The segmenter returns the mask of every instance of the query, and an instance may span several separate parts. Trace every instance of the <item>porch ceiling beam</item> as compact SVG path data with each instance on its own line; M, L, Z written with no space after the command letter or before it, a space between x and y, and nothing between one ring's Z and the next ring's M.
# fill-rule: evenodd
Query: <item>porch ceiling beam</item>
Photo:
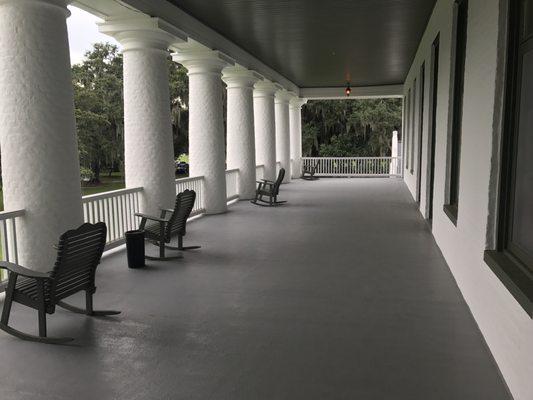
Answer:
M399 98L403 96L403 85L387 85L383 86L375 86L355 87L351 87L351 94L348 98L345 93L345 87L334 87L312 88L300 88L300 97L310 99L308 100L327 99L342 99L365 98Z
M164 0L122 0L120 3L112 0L76 0L73 4L105 19L110 16L116 16L123 13L131 15L132 13L141 12L153 17L161 18L187 34L192 39L212 49L217 50L233 59L245 68L256 71L268 79L281 85L286 89L298 93L300 88L292 82L220 34L183 11L171 3ZM117 4L121 4L121 9L117 9Z

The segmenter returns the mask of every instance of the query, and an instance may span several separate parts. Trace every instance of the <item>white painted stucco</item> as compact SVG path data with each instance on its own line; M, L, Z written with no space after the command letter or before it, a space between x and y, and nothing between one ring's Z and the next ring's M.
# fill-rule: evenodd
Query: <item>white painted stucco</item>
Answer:
M240 200L251 199L255 196L256 184L256 169L254 123L253 102L253 85L260 78L251 71L239 66L224 68L222 80L227 84L227 152L226 157L227 169L239 169L238 180L238 192Z
M391 146L391 157L394 158L398 157L398 131L393 131ZM397 173L397 169L398 169L396 162L392 161L390 164L389 173L392 175Z
M193 42L178 46L178 51L173 56L174 61L181 63L188 70L189 84L189 170L190 176L204 176L204 203L207 214L215 214L227 211L226 193L224 123L223 118L223 94L222 69L228 65L228 61L219 52L211 50Z
M33 0L29 1L1 0L0 5L0 86L2 92L0 99L0 140L4 203L5 210L25 209L25 215L17 221L19 262L28 268L43 271L51 271L57 250L52 247L64 231L74 228L83 222L78 154L66 19L68 12L66 8L67 1Z
M276 143L275 122L274 99L274 94L278 89L272 82L264 80L257 82L254 86L253 98L254 100L254 121L256 148L256 163L259 165L264 165L264 179L273 180L276 178Z
M145 213L158 216L161 208L173 208L175 196L173 143L169 102L169 88L167 59L169 55L168 46L177 39L162 28L159 20L152 18L137 18L125 20L112 20L100 25L100 31L113 36L123 45L124 71L124 125L125 179L127 188L142 187L140 210Z
M308 99L303 99L295 97L290 99L289 108L289 118L290 140L290 149L292 162L291 169L291 175L293 179L299 178L301 174L302 150L302 134L301 113L302 105L306 103Z
M497 69L505 55L505 49L498 47L500 35L504 34L507 0L469 0L469 8L462 130L460 186L457 227L453 224L443 211L445 196L446 168L450 102L452 20L452 1L439 0L424 35L405 85L405 95L418 75L422 62L426 62L426 77L422 169L421 202L420 207L424 215L427 208L427 181L429 92L431 44L440 31L440 53L436 140L433 234L446 259L462 293L513 395L516 400L528 400L533 398L533 321L484 262L483 257L484 250L493 248L489 238L494 237L494 217L496 213L497 180L491 178L491 171L498 168L498 142L501 132L497 119L501 100L501 86L503 72ZM404 170L405 180L414 197L416 192L416 177L418 172L415 167L414 173ZM417 117L415 132L420 124ZM420 144L415 142L416 150Z
M288 183L291 179L291 166L290 157L291 153L290 146L289 111L289 101L292 96L290 93L283 89L277 91L275 95L275 123L276 145L276 161L280 161L280 167L285 169L286 172L284 176L283 183Z

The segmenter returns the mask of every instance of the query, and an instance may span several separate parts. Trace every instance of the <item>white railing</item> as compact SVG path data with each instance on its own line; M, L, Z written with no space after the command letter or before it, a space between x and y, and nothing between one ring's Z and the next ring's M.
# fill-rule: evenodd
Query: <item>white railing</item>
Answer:
M265 168L264 165L257 165L256 168L256 180L260 180L264 179L264 172Z
M226 171L226 188L227 200L228 202L236 199L239 197L238 192L238 185L239 169L231 169Z
M113 248L125 242L125 231L137 229L138 225L138 221L134 214L139 211L139 194L143 188L129 188L95 194L82 197L82 202L84 221L92 223L101 222L105 222L107 226L107 234L106 249Z
M316 174L318 176L350 176L354 177L371 176L401 176L401 157L304 157L302 160L303 167L312 168L318 160L320 162Z
M6 211L0 212L0 230L1 248L0 246L1 255L0 260L14 263L18 263L17 233L16 221L18 217L24 216L24 210L18 210L16 211ZM4 280L7 279L7 274L5 270L0 270L0 280Z
M187 189L196 191L196 198L194 206L192 211L191 216L199 215L205 212L204 194L204 179L203 175L198 177L190 177L186 178L176 179L176 193L180 193Z

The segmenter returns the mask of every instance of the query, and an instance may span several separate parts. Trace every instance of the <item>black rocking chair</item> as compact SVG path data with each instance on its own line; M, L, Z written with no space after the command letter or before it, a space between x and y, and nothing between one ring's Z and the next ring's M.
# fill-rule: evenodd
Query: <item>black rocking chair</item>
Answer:
M307 180L317 180L318 178L319 177L315 177L315 175L317 171L320 164L320 160L317 160L315 164L313 166L307 165L308 166L305 165L303 166L301 178Z
M194 206L196 196L196 192L192 190L187 190L177 195L174 209L162 209L160 218L138 213L134 215L141 217L141 221L139 229L145 231L145 238L157 246L159 246L159 257L146 256L147 259L158 260L165 260L181 258L181 255L169 257L165 257L165 248L182 251L197 249L202 246L183 246L183 238L186 233L186 224ZM178 234L178 247L173 247L166 244L171 242L171 236ZM153 221L147 224L148 220Z
M285 201L278 201L277 197L279 194L279 189L285 175L285 169L281 168L278 174L278 176L275 182L270 181L266 180L257 181L258 185L255 198L250 202L260 206L276 206L287 202ZM263 199L264 196L268 196L268 201Z
M52 271L48 273L38 272L7 262L0 262L0 268L10 271L0 325L0 329L21 339L46 343L57 344L65 343L74 340L70 338L53 338L47 337L46 321L46 314L54 314L56 305L71 311L92 316L118 315L120 311L94 311L92 297L95 292L95 273L105 246L107 229L105 223L100 222L95 225L87 223L74 230L70 230L60 236L56 261ZM11 308L13 301L38 310L39 336L31 335L17 330L8 325ZM81 291L86 291L86 308L82 309L65 303L63 299Z

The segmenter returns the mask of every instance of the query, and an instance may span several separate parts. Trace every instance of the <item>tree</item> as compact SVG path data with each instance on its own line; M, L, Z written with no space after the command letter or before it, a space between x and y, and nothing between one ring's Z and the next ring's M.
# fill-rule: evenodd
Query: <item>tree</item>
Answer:
M101 170L105 169L110 173L115 170L123 168L123 68L122 56L115 45L96 43L91 51L86 52L84 61L72 67L75 109L81 165L93 171L95 181L99 183Z
M390 156L392 135L392 131L401 125L401 99L366 99L364 100L330 100L312 101L306 104L303 109L303 151L305 155L338 157L359 156Z
M186 69L181 65L176 63L169 59L168 63L169 73L170 95L170 101L174 148L174 154L188 154L188 78Z

